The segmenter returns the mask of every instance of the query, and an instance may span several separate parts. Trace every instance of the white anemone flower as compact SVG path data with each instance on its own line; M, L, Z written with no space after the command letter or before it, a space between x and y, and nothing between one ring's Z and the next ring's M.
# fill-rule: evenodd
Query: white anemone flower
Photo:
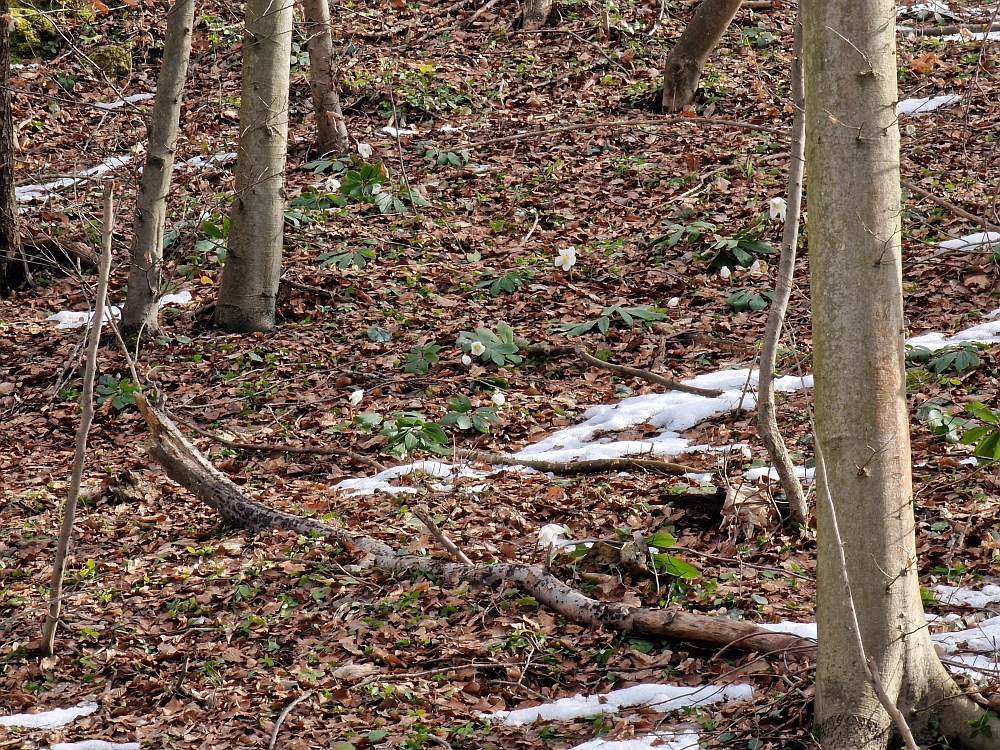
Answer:
M723 279L729 279L731 276L731 272L728 266L723 266L719 271L719 276Z
M381 184L376 184L372 186L372 195L377 195L381 193L383 189L383 185Z
M541 549L545 549L557 543L565 538L566 528L563 526L555 524L548 524L539 529L537 546Z
M565 271L569 271L576 263L576 254L575 247L570 246L560 251L555 258L554 265L558 268L560 268Z
M482 342L478 341L473 341L470 348L471 353L475 356L479 356L486 352L486 347Z
M468 354L466 354L462 356L461 360L462 364L466 366L470 366L471 365L473 360L472 359Z
M327 193L337 193L341 186L341 182L335 177L330 176L325 182L324 186Z
M358 389L353 391L352 391L348 398L349 402L352 406L357 406L362 400L364 396L364 389Z
M492 395L491 400L492 404L497 407L502 407L506 403L506 399L503 393L499 392L496 392Z
M785 223L787 206L784 198L778 196L769 200L769 216L771 220L778 220L783 223Z
M677 308L680 302L680 297L672 297L666 304L667 308Z
M359 142L357 146L358 153L362 158L366 159L370 158L373 154L373 149L371 145L363 142Z

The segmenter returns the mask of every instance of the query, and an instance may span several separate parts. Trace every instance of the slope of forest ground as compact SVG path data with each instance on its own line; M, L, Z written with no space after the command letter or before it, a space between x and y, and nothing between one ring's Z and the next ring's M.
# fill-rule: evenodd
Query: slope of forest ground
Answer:
M768 216L769 199L784 195L792 9L742 10L709 64L694 110L698 116L753 122L764 130L683 124L630 125L651 119L663 56L692 13L687 5L668 1L661 26L659 3L621 2L606 21L591 3L561 3L553 30L519 34L514 4L490 5L471 22L469 9L369 0L334 9L348 128L393 174L420 190L430 205L382 214L368 203L328 208L327 173L316 174L304 49L293 63L287 230L278 329L269 335L223 336L189 311L214 300L222 266L209 243L232 198L232 167L189 160L234 150L238 126L240 8L206 2L200 8L191 68L168 223L171 283L195 296L194 305L163 310L164 335L142 353L138 366L181 420L235 441L330 446L388 465L407 459L386 455L393 419L439 421L464 395L473 407L498 411L488 433L449 426L445 448L514 451L573 423L588 407L659 389L564 357L512 365L462 361L459 334L504 322L530 343L583 344L601 357L676 379L754 363L767 312L746 307L773 284L776 256L746 242L778 243L780 225ZM640 736L663 719L649 710L525 728L486 722L480 713L655 680L684 685L750 681L757 689L754 702L689 712L708 746L811 747L811 674L783 660L588 630L554 617L515 588L483 592L387 576L331 544L282 532L251 534L223 527L207 508L166 479L141 448L146 427L131 401L128 364L112 345L100 351L101 404L93 428L58 653L41 661L35 655L78 419L80 329L56 330L44 318L63 309L87 309L95 278L35 266L35 286L0 302L0 612L0 705L16 712L97 699L101 711L62 730L27 734L0 728L0 745L30 747L84 735L175 748L265 747L281 709L307 690L280 730L282 749L336 746L569 747L587 738ZM700 570L697 579L643 578L613 566L558 557L552 570L597 598L768 622L812 618L813 533L771 520L764 528L720 527L720 518L675 500L699 482L671 476L605 474L559 478L510 470L445 486L421 475L401 477L416 494L348 496L332 486L375 469L340 456L234 450L187 431L217 467L260 499L291 512L329 518L408 551L444 555L409 509L422 503L472 560L537 559L537 531L547 524L567 525L576 538L610 538L666 530L678 539L671 553ZM129 154L135 161L115 171L124 204L116 226L112 302L124 300L131 210L148 102L106 110L94 105L153 90L162 28L159 13L139 8L68 28L82 52L107 41L131 40L134 68L126 80L101 81L71 52L14 71L20 183L40 183ZM996 409L996 364L988 347L960 372L914 361L911 372L918 543L924 580L975 585L1000 573L997 475L960 462L972 449L944 442L915 413L932 396L957 413L974 400ZM903 175L926 190L996 223L996 50L991 43L900 35L900 98L960 94L962 102L903 120ZM988 253L935 254L936 243L977 227L931 201L909 198L903 216L906 303L911 335L970 326L998 306L995 259ZM749 445L747 451L690 453L678 460L713 474L713 484L741 483L743 470L766 459L748 411L710 417L683 434L695 445ZM25 207L23 233L93 243L100 226L100 184L85 181ZM795 375L809 369L808 261L799 263L779 372ZM779 394L779 422L798 462L810 459L808 391ZM594 321L611 305L655 311L656 321L611 319L606 336L596 327L572 339L558 325ZM739 240L763 264L741 267L728 255ZM614 438L640 440L661 430L641 423ZM962 22L990 21L982 9L951 8ZM565 272L553 260L572 245L577 263ZM540 132L579 123L593 128Z

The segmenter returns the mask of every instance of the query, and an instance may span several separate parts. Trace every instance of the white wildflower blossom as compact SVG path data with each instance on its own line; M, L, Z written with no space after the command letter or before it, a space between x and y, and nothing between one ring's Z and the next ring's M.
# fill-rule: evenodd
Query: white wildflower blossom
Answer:
M575 264L577 259L575 247L570 246L560 251L555 258L554 265L558 268L560 268L565 271L569 271Z
M728 266L723 266L719 271L719 276L723 279L729 279L732 275L730 270Z
M471 353L475 356L479 356L485 353L486 349L485 345L479 341L473 341L470 348Z
M784 198L777 196L769 200L769 216L771 220L778 220L783 223L785 222L787 206Z
M496 392L492 395L491 400L492 404L497 407L502 407L506 403L506 399L503 393L499 392Z
M462 356L461 360L462 364L466 366L470 366L471 365L473 360L472 359L468 354L466 354Z
M359 142L357 146L358 153L362 158L366 159L370 158L373 154L373 149L371 145L363 142Z
M341 186L341 182L335 177L330 176L325 182L324 186L327 193L337 193Z
M364 397L364 389L358 389L353 391L352 391L348 398L349 402L352 406L357 406L361 402Z
M546 549L564 538L566 531L565 527L555 524L549 524L544 526L539 530L537 546L541 549Z
M377 195L381 193L383 189L383 185L381 184L376 184L372 186L372 195Z
M667 308L677 308L680 302L680 297L672 297L666 304Z

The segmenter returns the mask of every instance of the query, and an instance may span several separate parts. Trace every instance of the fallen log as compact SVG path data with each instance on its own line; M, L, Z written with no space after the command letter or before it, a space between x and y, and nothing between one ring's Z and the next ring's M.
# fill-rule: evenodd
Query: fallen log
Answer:
M595 625L620 632L770 653L796 651L810 653L816 647L813 642L793 635L771 632L752 623L692 613L629 606L595 600L572 588L541 567L520 563L501 563L473 565L405 554L374 538L354 533L340 527L277 510L255 500L213 466L185 437L165 413L137 393L135 400L150 430L147 450L170 478L196 495L231 525L252 530L281 529L328 538L348 549L368 553L379 568L393 574L424 572L436 577L494 588L501 584L514 584L549 609L574 622L587 626Z

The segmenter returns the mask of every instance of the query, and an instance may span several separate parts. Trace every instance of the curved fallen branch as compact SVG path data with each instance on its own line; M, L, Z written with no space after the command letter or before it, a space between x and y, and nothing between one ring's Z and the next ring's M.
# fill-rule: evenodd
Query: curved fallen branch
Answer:
M552 461L518 457L510 454L500 454L471 450L458 450L457 455L463 458L480 460L495 465L517 465L561 476L568 476L616 471L641 471L674 475L682 475L688 473L704 473L700 469L676 463L656 460L625 457L571 461Z
M180 419L181 422L196 432L222 445L233 449L251 451L271 451L298 454L327 455L333 455L345 457L356 463L367 465L379 471L383 471L386 467L373 459L346 449L323 446L297 446L269 443L247 443L229 440L202 428L189 420Z
M329 524L273 509L251 498L213 466L185 437L163 411L153 406L139 393L135 400L151 431L147 448L153 459L163 467L169 477L191 491L232 525L254 530L283 529L303 534L327 537L348 549L369 553L379 568L390 573L425 572L437 577L495 588L500 584L514 584L554 612L584 626L597 625L611 630L722 646L736 642L745 649L766 652L797 650L809 652L814 648L813 642L793 635L772 632L748 622L691 613L631 607L618 603L606 603L587 597L537 566L518 563L498 563L476 566L401 553L381 541Z
M635 377L664 386L669 389L710 398L714 398L722 395L723 391L715 389L708 389L691 386L658 375L650 371L603 361L592 355L582 346L531 345L522 349L522 353L531 356L554 357L566 354L574 354L589 365L631 377Z
M987 220L983 217L975 215L948 201L904 178L900 178L900 186L909 191L922 198L926 199L960 217L968 220L983 227L984 229L994 231L1000 230L1000 226Z

